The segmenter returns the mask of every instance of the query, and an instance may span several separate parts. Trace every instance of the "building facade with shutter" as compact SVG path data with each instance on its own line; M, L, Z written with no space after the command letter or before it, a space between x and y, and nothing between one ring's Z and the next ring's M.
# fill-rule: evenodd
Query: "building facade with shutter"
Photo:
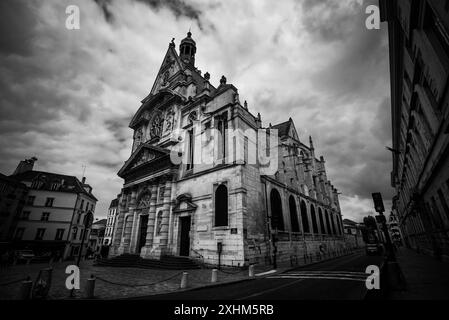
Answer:
M449 1L428 0L381 0L381 19L388 22L390 69L393 154L393 169L391 175L391 182L396 191L393 201L393 212L397 216L403 239L406 245L419 251L442 258L449 259L449 94L448 86L449 68Z

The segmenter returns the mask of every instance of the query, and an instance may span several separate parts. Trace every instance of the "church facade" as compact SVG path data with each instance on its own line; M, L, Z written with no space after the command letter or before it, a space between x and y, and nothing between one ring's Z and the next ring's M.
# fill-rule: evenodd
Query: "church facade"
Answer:
M187 256L207 264L218 264L232 266L244 266L254 263L272 263L274 258L278 261L302 258L304 254L328 253L344 246L344 237L338 193L327 177L324 158L316 158L312 138L305 145L299 138L292 119L280 124L263 127L260 114L256 116L249 111L246 101L242 104L237 90L223 75L217 88L210 83L210 75L195 68L196 44L190 33L181 41L178 54L172 39L150 94L144 99L129 125L134 131L131 155L117 174L125 181L118 199L118 211L110 257L126 253L138 254L144 258L158 259L165 255Z

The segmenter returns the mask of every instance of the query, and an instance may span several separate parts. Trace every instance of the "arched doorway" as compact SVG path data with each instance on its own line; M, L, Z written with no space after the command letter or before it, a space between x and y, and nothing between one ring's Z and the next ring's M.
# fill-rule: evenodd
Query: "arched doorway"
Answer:
M301 213L301 219L304 233L310 233L310 229L307 214L307 209L306 205L304 201L301 201L300 209Z
M139 236L138 241L137 253L140 253L142 248L145 246L147 234L148 220L148 214L146 214L140 216Z
M300 232L299 222L298 219L296 207L296 202L293 196L290 196L289 199L289 203L290 215L292 232Z
M272 189L270 194L271 214L271 226L273 230L284 230L284 226L282 209L282 205L281 198L279 193L276 189Z

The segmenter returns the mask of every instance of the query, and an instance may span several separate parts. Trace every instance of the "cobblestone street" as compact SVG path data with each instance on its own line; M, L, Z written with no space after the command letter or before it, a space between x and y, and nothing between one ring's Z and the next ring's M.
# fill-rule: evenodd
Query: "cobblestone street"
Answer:
M182 270L163 270L132 268L119 268L94 266L92 261L83 261L80 266L81 286L80 290L76 290L75 295L77 299L84 298L85 294L86 280L92 275L98 277L95 284L95 298L104 299L117 299L172 292L180 290L180 286L182 274ZM24 279L29 275L34 284L40 270L48 268L48 264L32 264L30 265L18 265L2 270L0 277L0 300L11 300L16 299L19 295L20 281L15 283L4 285L3 284L18 280ZM69 299L70 292L65 286L65 282L68 275L64 272L67 265L73 264L73 262L66 262L53 265L53 271L52 282L48 298L51 299ZM211 269L199 269L195 270L186 270L188 273L188 288L192 288L204 286L211 283ZM248 270L244 270L238 273L238 270L218 271L218 282L221 283L248 278Z

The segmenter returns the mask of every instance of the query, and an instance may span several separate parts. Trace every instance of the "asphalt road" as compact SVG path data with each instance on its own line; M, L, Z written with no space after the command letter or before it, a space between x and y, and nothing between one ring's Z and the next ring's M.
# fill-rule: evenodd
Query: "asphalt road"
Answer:
M297 268L283 273L270 275L248 281L196 290L144 297L139 299L164 300L359 300L364 299L367 292L365 281L368 275L365 271L368 265L376 265L380 267L383 260L383 256L367 256L363 254L355 254Z

